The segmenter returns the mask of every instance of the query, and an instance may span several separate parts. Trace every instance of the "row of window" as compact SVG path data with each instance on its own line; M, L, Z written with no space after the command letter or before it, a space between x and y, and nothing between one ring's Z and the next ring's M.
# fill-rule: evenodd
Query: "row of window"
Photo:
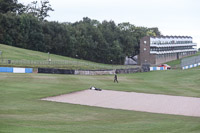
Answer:
M160 58L173 57L177 57L177 53L167 53L169 54L156 55L156 58ZM178 54L180 55L178 56L183 56L192 55L196 53L194 52L182 52Z
M150 50L151 51L158 51L156 52L163 51L167 51L180 50L193 49L193 47L191 46L183 46L181 47L160 47L162 48L158 47L160 48L155 47L151 47Z
M191 41L176 41L172 40L174 41L151 41L151 44L161 44L159 45L164 44L185 44L194 43Z

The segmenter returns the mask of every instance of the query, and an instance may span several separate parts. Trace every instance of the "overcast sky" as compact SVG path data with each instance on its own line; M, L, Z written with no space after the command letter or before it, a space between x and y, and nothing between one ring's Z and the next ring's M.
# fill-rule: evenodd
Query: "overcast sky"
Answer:
M99 1L91 0L49 0L52 7L55 11L49 13L50 17L47 19L51 21L67 22L71 22L80 21L84 17L88 17L92 19L95 19L99 21L108 20L114 20L117 24L123 22L129 22L137 26L152 27L158 27L163 35L170 35L193 36L193 42L197 43L200 48L200 0L97 0ZM35 0L18 0L18 2L25 4L25 5Z

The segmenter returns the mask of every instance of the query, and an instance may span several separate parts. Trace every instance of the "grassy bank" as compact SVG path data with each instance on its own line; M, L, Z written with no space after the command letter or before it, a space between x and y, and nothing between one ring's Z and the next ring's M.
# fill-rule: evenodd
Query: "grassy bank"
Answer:
M75 69L85 69L89 70L90 69L114 69L129 68L133 68L137 66L131 66L117 65L113 65L97 63L89 61L73 58L67 57L51 54L46 53L42 52L35 51L19 48L6 45L0 44L0 51L2 51L2 56L0 56L0 66L5 66L24 67L31 67L35 68L39 67L56 68ZM11 65L10 63L9 65L7 60L11 60ZM51 62L48 61L48 59L51 59ZM3 57L3 61L2 63L2 59Z
M14 74L0 73L0 132L5 133L5 132L20 133L41 133L45 132L52 133L64 133L68 132L79 133L100 133L104 132L111 133L131 133L135 132L140 133L146 132L151 133L169 132L178 133L187 133L189 132L196 133L200 132L200 118L180 116L159 114L130 111L109 109L85 106L51 102L39 100L40 98L73 92L89 88L92 85L103 89L107 89L125 91L132 91L150 93L155 93L171 95L178 95L200 97L200 88L199 90L200 82L200 72L199 68L181 71L177 70L130 74L128 75L118 75L119 83L113 83L113 75L93 76L63 75L39 74Z

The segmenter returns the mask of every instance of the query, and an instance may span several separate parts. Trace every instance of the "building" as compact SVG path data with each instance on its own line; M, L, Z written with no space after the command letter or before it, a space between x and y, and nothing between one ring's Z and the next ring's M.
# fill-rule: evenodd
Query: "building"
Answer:
M139 64L148 63L157 65L166 62L179 59L185 57L185 56L189 56L194 54L198 51L197 50L195 47L198 45L195 43L193 43L192 38L193 37L187 36L164 36L156 37L144 36L140 41L140 49L139 60Z

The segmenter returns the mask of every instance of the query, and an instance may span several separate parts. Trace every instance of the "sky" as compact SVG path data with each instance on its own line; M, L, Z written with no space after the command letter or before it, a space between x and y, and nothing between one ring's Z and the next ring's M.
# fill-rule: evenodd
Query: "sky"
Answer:
M49 0L52 7L55 11L49 13L50 17L46 19L50 21L67 22L74 22L82 20L83 17L88 17L91 19L95 19L101 22L104 20L108 21L113 20L116 24L124 22L128 22L137 26L142 26L150 28L153 27L158 27L163 35L189 36L193 36L193 42L198 44L198 48L200 48L200 0L95 0ZM36 0L18 0L18 2L26 5Z

